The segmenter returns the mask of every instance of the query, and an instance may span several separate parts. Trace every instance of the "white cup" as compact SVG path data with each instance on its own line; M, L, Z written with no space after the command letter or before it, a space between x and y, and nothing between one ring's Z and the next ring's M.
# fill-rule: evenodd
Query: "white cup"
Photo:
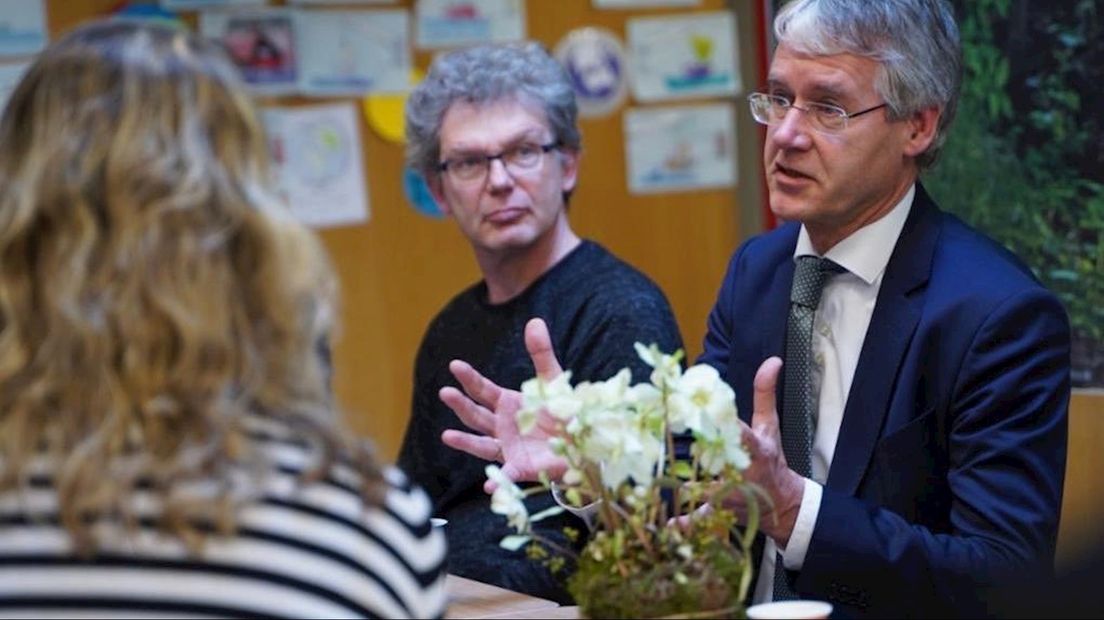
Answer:
M746 610L747 616L750 620L815 619L827 619L832 611L832 605L828 602L809 600L791 600L766 603L751 606Z

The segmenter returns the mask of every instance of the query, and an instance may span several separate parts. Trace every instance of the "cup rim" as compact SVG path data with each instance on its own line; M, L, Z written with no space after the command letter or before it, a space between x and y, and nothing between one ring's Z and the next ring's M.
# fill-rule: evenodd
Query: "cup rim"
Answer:
M758 612L765 612L765 614L757 617L763 620L777 618L826 618L831 614L833 607L830 602L807 599L796 599L798 600L776 601L762 603L748 607L746 611L749 618L757 618L751 614ZM800 611L804 615L795 615Z

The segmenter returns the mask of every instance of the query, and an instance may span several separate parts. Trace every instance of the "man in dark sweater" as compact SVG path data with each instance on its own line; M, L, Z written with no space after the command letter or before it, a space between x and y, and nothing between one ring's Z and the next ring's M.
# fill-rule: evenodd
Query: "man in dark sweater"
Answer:
M439 56L425 80L410 94L406 111L409 165L423 173L440 208L454 219L471 244L484 279L456 296L429 325L416 360L411 416L398 464L435 499L437 516L448 519L449 572L564 603L570 600L557 577L522 553L500 549L499 540L511 533L504 518L491 512L489 497L483 490L487 461L442 445L444 430L466 428L439 395L457 385L449 369L451 360L462 359L497 384L514 388L535 374L521 337L528 319L540 316L548 325L554 347L577 381L604 380L627 366L637 381L646 381L651 369L635 356L633 342L655 343L665 352L681 348L681 339L667 300L653 282L594 242L582 240L570 229L565 205L576 183L580 146L574 94L561 66L536 43L516 45L488 45ZM537 523L544 535L566 544L563 527L573 527L585 536L585 524L566 514ZM529 499L531 513L554 505L547 493Z

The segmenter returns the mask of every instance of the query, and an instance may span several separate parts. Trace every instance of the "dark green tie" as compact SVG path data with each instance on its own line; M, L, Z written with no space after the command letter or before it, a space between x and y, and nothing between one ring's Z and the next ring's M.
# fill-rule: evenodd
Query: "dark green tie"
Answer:
M800 256L796 261L787 326L783 373L783 394L780 427L783 450L789 467L804 477L811 477L811 453L816 419L817 395L814 391L812 378L813 358L812 345L813 319L824 285L833 274L843 269L831 260L810 256ZM776 559L774 586L774 600L788 600L798 598L791 586L780 553Z

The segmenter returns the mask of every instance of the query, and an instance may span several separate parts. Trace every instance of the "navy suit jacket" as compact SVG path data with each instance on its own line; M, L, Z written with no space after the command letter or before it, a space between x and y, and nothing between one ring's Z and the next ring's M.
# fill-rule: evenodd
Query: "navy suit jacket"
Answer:
M800 596L831 601L840 616L904 617L980 616L996 610L993 590L1032 574L1040 584L1051 574L1065 471L1069 393L1070 335L1065 309L1014 256L955 217L940 211L919 184L911 211L888 264L858 362L817 519L802 570L788 573ZM759 364L770 355L782 356L798 226L794 222L746 241L734 254L709 321L702 361L716 367L733 387L741 416L748 421L752 411L752 381ZM779 416L787 415L780 388Z

